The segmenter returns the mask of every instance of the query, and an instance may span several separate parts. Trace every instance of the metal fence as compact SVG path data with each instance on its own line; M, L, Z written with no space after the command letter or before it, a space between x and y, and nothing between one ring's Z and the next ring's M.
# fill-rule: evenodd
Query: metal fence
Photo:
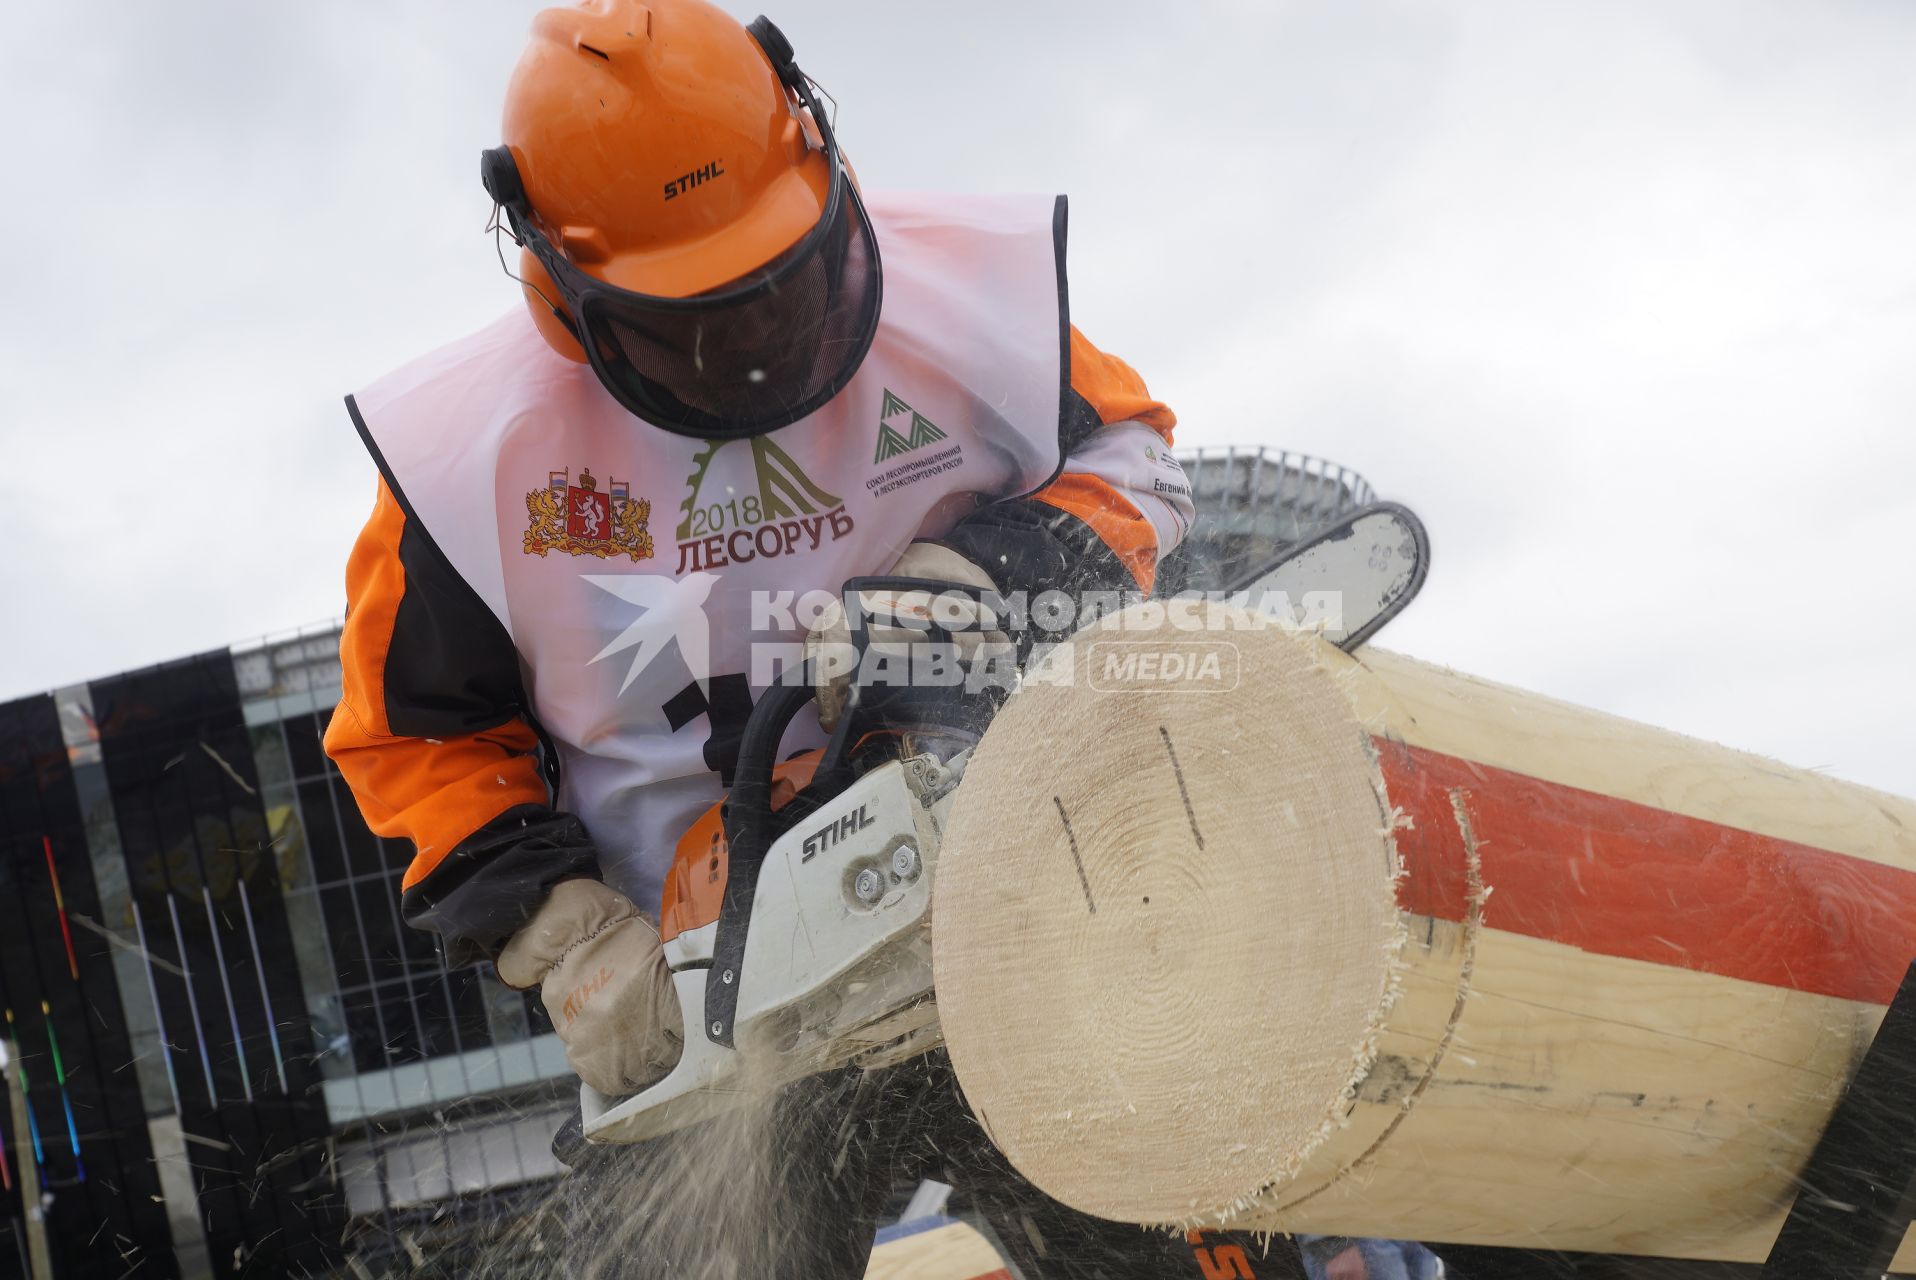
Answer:
M1163 593L1214 588L1288 546L1306 539L1375 499L1371 485L1357 472L1322 458L1295 452L1263 448L1183 449L1176 454L1192 484L1197 516L1183 544L1160 564L1157 589Z

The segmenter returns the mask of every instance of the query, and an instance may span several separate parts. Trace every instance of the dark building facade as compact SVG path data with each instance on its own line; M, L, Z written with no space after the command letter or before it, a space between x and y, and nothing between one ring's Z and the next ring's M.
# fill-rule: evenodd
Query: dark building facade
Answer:
M0 1107L0 1275L29 1274L23 1160L37 1172L54 1275L79 1277L331 1274L349 1259L409 1262L431 1220L435 1257L448 1258L447 1231L489 1222L496 1198L554 1175L549 1136L565 1112L564 1058L539 1006L478 968L448 970L428 937L400 925L397 884L410 851L372 836L319 744L338 689L336 628L213 653L0 705L0 999L24 1076L25 1131Z
M13 1107L0 1112L0 1172L10 1238L0 1269L16 1256L25 1274L24 1162L36 1163L44 1190L48 1236L59 1242L57 1261L80 1275L77 1242L92 1241L105 1266L159 1276L176 1274L168 1252L150 1252L143 1242L167 1240L166 1220L139 1080L118 1069L133 1059L129 1034L108 945L73 921L100 919L100 893L89 857L81 796L50 695L0 705L0 1001L5 1011L4 1033L28 1083L25 1132L15 1123Z
M0 1106L0 1276L30 1275L25 1161L38 1179L53 1274L63 1277L469 1274L468 1260L515 1236L558 1171L549 1137L573 1106L570 1074L538 1000L504 988L486 966L448 969L430 938L402 926L397 902L410 847L373 836L320 744L340 687L335 626L196 656L0 705L0 1003L24 1079L25 1125ZM1161 571L1166 589L1215 586L1370 499L1362 477L1313 459L1254 449L1183 454L1201 514L1189 540Z

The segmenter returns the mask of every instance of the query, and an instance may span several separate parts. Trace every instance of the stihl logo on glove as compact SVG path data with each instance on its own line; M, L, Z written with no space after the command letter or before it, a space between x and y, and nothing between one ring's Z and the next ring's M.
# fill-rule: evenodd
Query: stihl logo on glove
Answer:
M868 613L880 620L896 620L902 618L929 620L931 615L928 605L894 597L879 599L868 599L866 605Z
M570 1026L593 996L604 989L611 981L613 976L609 968L602 967L568 995L562 1005L562 1017L565 1025Z

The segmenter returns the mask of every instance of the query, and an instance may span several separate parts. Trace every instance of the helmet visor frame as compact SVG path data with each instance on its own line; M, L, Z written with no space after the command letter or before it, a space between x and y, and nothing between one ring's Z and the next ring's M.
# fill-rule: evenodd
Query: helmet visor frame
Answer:
M655 296L611 285L574 264L546 233L526 200L505 207L514 237L538 259L552 281L588 361L604 388L628 411L670 432L705 439L733 439L763 434L808 416L837 394L856 372L872 342L883 297L876 235L828 125L820 129L830 168L826 205L810 230L772 259L712 289L684 297Z

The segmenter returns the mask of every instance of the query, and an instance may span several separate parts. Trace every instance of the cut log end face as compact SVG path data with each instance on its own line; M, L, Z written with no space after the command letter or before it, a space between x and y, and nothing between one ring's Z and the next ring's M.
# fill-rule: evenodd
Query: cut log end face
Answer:
M970 765L939 864L934 948L941 1019L966 1096L1012 1162L1053 1196L1088 1212L1137 1222L1184 1223L1244 1204L1293 1177L1341 1121L1369 1064L1394 991L1404 930L1396 907L1391 824L1366 731L1313 641L1260 628L1230 636L1236 688L1229 694L1161 680L1162 665L1087 672L1084 659L1113 632L1097 629L1071 642L1079 678L1027 685L996 719ZM1125 644L1188 644L1189 636L1122 630Z
M1378 651L1355 660L1314 639L1267 628L1201 634L1123 616L1062 646L994 721L966 774L937 870L933 951L942 1026L965 1094L1011 1162L1049 1194L1109 1219L1743 1261L1766 1257L1810 1153L1916 948L1916 804Z

